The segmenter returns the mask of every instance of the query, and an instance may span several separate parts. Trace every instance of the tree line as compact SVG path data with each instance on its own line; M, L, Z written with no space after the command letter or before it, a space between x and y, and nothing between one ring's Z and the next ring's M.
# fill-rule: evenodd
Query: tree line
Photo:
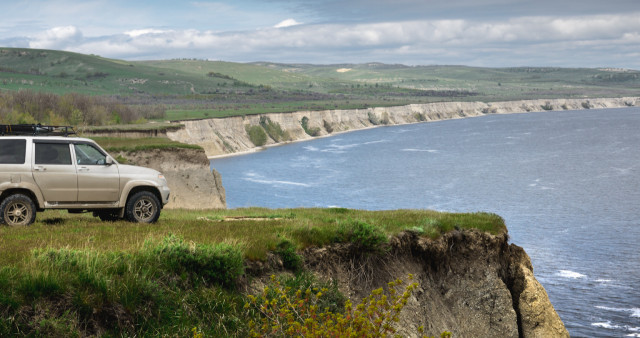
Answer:
M147 120L165 117L165 106L158 104L127 104L113 97L97 96L92 96L76 93L70 93L62 95L36 92L29 90L23 90L15 92L0 91L0 124L26 124L39 123L53 125L87 126L121 124L141 123Z

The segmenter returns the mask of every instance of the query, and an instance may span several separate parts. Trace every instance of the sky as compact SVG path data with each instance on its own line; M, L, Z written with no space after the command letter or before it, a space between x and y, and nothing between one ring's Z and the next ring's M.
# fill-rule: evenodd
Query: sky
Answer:
M608 67L640 70L640 0L330 0L221 0L215 1L123 0L0 0L0 46L63 50L127 60L153 60L187 58L241 62L267 61L282 63L340 64L377 62L411 65L463 65L485 67L541 66L558 67Z

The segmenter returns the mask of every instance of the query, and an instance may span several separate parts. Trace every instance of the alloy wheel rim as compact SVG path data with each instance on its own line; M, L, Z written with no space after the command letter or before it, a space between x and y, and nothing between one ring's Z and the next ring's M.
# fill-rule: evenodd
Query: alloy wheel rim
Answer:
M19 224L23 223L27 221L29 216L29 211L26 204L20 203L12 203L8 208L6 216L7 216L7 223L12 224Z
M150 200L146 199L139 199L141 200L137 201L134 207L134 213L136 217L137 218L144 221L148 220L152 218L154 213L154 206L152 202Z

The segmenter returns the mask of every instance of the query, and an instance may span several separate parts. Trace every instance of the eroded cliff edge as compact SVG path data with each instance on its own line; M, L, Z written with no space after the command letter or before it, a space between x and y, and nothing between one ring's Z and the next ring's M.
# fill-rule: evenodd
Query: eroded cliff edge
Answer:
M280 140L268 136L264 145L268 146L282 142L304 140L335 133L374 127L382 125L395 125L496 114L518 113L549 110L554 111L627 107L640 105L640 98L636 97L621 98L528 100L486 103L482 102L446 102L389 107L343 110L303 111L288 113L278 113L188 121L181 121L185 128L167 131L167 135L171 140L202 146L209 157L223 156L238 153L253 151L261 148L254 144L248 135L247 127L264 125L267 120L280 127L285 134ZM302 126L303 118L307 120L306 129Z
M220 175L215 169L211 170L208 158L201 149L172 148L133 151L122 151L111 155L124 157L131 164L151 168L159 171L164 174L171 190L170 200L166 207L172 209L180 208L187 209L226 209L226 196Z
M349 245L335 245L319 248L309 248L304 251L305 267L323 278L337 281L342 293L355 300L363 298L373 290L385 286L387 282L413 274L420 286L403 311L398 325L399 333L403 336L415 335L418 326L423 326L428 335L437 335L445 330L452 332L454 337L569 337L568 332L549 300L546 292L533 275L533 270L529 257L521 247L508 243L507 233L496 236L476 230L457 230L445 234L435 240L419 236L411 232L402 233L391 240L388 254L371 256L354 252ZM268 264L253 267L251 274L264 277L281 271L281 263L275 258Z

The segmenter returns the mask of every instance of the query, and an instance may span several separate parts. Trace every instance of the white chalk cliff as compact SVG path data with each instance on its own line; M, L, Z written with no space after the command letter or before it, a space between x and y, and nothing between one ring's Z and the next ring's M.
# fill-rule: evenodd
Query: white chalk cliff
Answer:
M640 105L640 98L635 97L619 98L575 99L551 99L529 100L483 103L485 102L446 102L360 109L311 111L301 111L289 113L275 113L189 121L182 121L184 128L167 132L167 136L173 140L185 143L198 145L204 148L207 156L214 157L253 151L260 149L250 139L246 130L246 126L259 126L261 117L278 124L289 136L289 141L307 140L319 136L325 136L332 133L350 131L384 125L396 125L450 119L481 116L488 114L500 114L519 113L548 110L554 111L626 107ZM316 136L311 136L302 128L302 120L305 116L308 120L307 130L318 129ZM267 138L266 146L277 144L273 139Z

